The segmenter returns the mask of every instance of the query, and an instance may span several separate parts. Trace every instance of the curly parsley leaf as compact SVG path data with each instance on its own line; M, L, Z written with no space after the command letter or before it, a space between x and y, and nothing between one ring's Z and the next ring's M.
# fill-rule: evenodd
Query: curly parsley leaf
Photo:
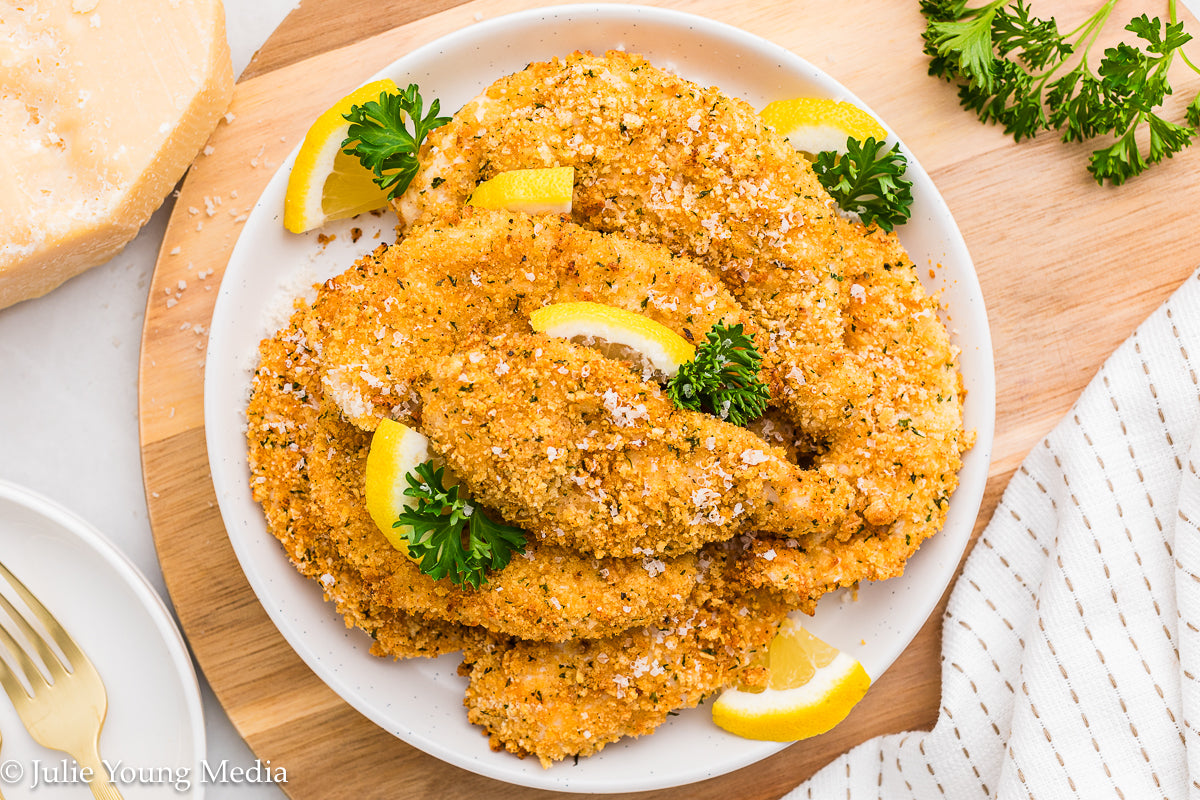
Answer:
M926 53L935 58L936 72L930 72L946 78L965 77L977 82L989 92L993 89L992 65L994 61L993 19L1007 0L994 0L985 6L976 8L968 7L965 2L933 4L923 4L922 10L929 21L924 36Z
M1185 123L1170 122L1158 110L1172 91L1166 74L1176 54L1194 71L1200 72L1181 49L1191 38L1176 19L1175 0L1168 0L1169 18L1165 21L1142 14L1124 27L1143 44L1124 42L1107 49L1094 72L1088 57L1118 0L1105 0L1085 22L1064 36L1053 19L1035 18L1025 0L994 0L976 8L961 0L922 0L920 6L927 23L924 38L930 74L958 83L960 104L984 122L1000 124L1017 142L1046 130L1058 131L1064 141L1086 141L1111 134L1114 138L1109 146L1095 149L1087 167L1098 183L1119 184L1190 145L1200 129L1200 94L1188 107Z
M818 154L813 166L819 181L843 210L856 213L865 225L876 224L886 232L909 219L913 200L910 181L904 179L907 161L897 144L881 153L884 143L869 137L864 141L848 138L846 155L839 156L835 151L825 151Z
M428 113L423 113L423 101L416 84L411 84L399 93L382 92L378 100L352 106L344 118L351 123L347 136L341 145L345 154L356 157L364 167L372 171L375 183L393 199L404 192L419 168L418 153L421 145L428 133L450 121L449 116L439 116L440 101L436 99L431 103ZM408 126L407 121L412 120L412 130Z
M443 483L444 468L434 468L431 460L417 465L406 477L409 487L403 494L417 499L416 506L405 510L392 527L411 527L407 534L410 555L419 561L421 571L435 579L448 577L456 585L469 585L476 589L487 580L486 572L506 567L514 553L524 553L526 541L524 532L517 528L496 522L487 517L478 506L459 496L459 485L445 487Z
M741 323L730 327L717 322L706 335L706 340L697 347L694 358L683 364L667 386L668 396L678 407L711 413L736 425L743 426L763 415L769 401L769 389L759 377L762 358L750 337L745 334Z

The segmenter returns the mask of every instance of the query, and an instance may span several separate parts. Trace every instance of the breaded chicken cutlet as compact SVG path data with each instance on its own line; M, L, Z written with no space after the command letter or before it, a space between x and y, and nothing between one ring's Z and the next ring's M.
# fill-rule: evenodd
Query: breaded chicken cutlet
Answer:
M643 314L691 341L700 341L714 323L743 324L751 335L756 330L718 278L690 259L676 256L664 248L585 230L557 216L535 217L470 209L452 224L434 224L410 231L401 242L378 257L365 257L351 270L325 283L312 311L303 321L305 338L322 351L321 374L326 391L350 421L370 432L384 416L406 422L416 419L420 389L431 359L454 352L462 342L508 332L527 332L529 313L549 303L588 300Z
M574 55L503 78L428 137L416 179L396 205L404 236L320 287L317 299L265 344L250 406L250 446L256 498L299 570L320 580L347 620L375 636L374 653L406 657L463 649L469 718L484 728L495 747L550 763L655 729L668 715L731 683L761 680L751 662L789 610L811 611L830 589L900 574L905 560L941 526L969 437L962 430L961 384L948 335L896 236L843 219L805 161L745 103L671 75L630 54ZM474 591L433 581L387 542L362 507L362 474L371 432L384 417L415 426L489 514L530 532L528 550ZM529 313L549 303L587 299L639 312L698 343L714 323L741 324L761 349L773 407L747 429L674 408L638 368L530 331ZM476 184L506 169L573 165L577 179L571 219L482 211L464 206Z
M490 642L465 649L462 671L470 680L466 702L470 719L489 731L492 747L521 755L536 755L544 765L575 755L590 755L622 737L649 734L677 710L696 706L702 700L728 685L763 686L765 677L758 654L766 649L789 609L776 593L739 589L740 554L718 543L703 550L705 579L688 612L607 639L575 641L565 646L534 642Z
M795 538L812 547L831 535L847 512L851 489L838 475L803 469L787 461L784 453L750 432L708 414L677 408L657 385L589 348L536 333L493 336L437 363L423 392L422 429L456 474L468 481L473 496L538 538L600 555L675 554L694 551L706 543L757 531Z

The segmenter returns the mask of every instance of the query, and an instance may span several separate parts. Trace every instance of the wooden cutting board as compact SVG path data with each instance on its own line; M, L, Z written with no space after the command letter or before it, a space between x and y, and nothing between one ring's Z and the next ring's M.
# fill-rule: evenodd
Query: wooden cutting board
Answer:
M150 291L142 345L139 402L144 477L151 522L168 590L198 663L237 728L260 758L287 771L286 793L295 798L533 798L554 796L480 778L425 755L382 731L344 703L303 664L272 625L241 572L219 516L205 453L202 394L207 329L221 276L245 216L277 166L302 137L310 121L337 98L408 50L477 21L542 3L525 0L304 0L264 45L242 77L229 114L189 172L170 221ZM725 21L792 49L842 81L891 123L932 175L959 223L980 275L992 328L997 366L998 408L994 460L976 534L988 520L1010 475L1030 448L1053 427L1111 351L1200 264L1200 148L1186 153L1119 189L1096 187L1084 170L1086 151L1045 136L1019 145L958 109L954 91L926 74L917 2L864 0L848 15L844 2L814 0L759 4L727 0L652 2ZM739 772L684 788L629 795L638 798L777 798L840 753L874 735L930 727L939 713L940 617L943 600L909 648L840 727ZM1057 15L1065 31L1091 11L1092 0L1048 0L1034 9ZM1177 94L1192 97L1200 87L1194 74L1177 71ZM1161 14L1161 4L1146 2L1145 11ZM1200 32L1195 20L1185 16L1189 30ZM1139 13L1122 3L1119 14Z

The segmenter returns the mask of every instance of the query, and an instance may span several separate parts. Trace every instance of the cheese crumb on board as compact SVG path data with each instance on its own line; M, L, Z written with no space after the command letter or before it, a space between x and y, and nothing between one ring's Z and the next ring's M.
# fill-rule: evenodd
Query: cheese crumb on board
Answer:
M46 293L74 275L110 259L132 239L173 188L227 110L233 92L233 77L221 0L56 0L46 3L9 5L0 18L0 309Z

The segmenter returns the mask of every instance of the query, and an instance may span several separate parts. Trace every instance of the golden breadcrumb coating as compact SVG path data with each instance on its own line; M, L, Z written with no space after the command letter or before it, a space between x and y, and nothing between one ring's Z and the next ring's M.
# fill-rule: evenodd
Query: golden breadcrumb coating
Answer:
M354 269L327 282L305 324L306 337L322 352L322 381L327 393L353 422L370 431L385 416L407 421L419 418L418 392L429 360L453 351L461 342L505 332L529 332L529 313L549 303L590 300L646 315L692 341L700 341L715 322L744 323L751 334L755 331L723 284L706 269L663 248L585 230L557 216L533 217L522 214L469 209L455 225L433 225L414 230L396 245L360 260Z
M263 343L248 412L248 437L253 496L264 508L269 530L281 540L299 571L317 579L348 621L382 638L377 630L386 618L406 631L409 618L419 621L415 633L394 638L389 650L395 656L435 655L460 649L466 633L461 627L486 629L531 640L599 637L653 622L683 609L699 577L695 556L606 559L534 542L504 570L493 574L480 590L460 588L422 574L415 564L391 546L367 513L362 495L369 435L348 423L322 395L313 351L308 348L301 332L307 309L296 312L290 326ZM423 642L433 634L434 647Z
M796 451L807 456L805 463L834 469L856 488L851 524L842 525L840 543L864 538L876 557L834 569L835 581L813 583L813 594L795 598L808 608L827 587L898 573L920 542L940 529L970 437L962 431L962 386L949 337L897 236L842 219L805 159L744 102L673 75L632 54L614 51L601 56L579 53L541 63L496 81L427 139L420 172L396 205L402 227L458 218L476 183L508 169L571 165L577 170L571 218L585 227L661 244L712 269L751 319L764 351L764 371L779 418L803 434ZM804 564L816 555L791 546L789 555ZM772 564L767 575L779 575L781 564Z
M480 589L464 588L424 575L416 564L390 544L366 511L363 490L370 435L351 425L330 405L318 419L316 445L309 459L310 487L331 541L346 564L353 568L370 588L371 603L375 606L459 623L532 640L564 640L608 635L638 625L646 625L683 608L699 577L694 554L673 558L597 558L587 553L532 541L524 554L516 556L504 570L490 573Z
M839 476L803 470L786 460L786 454L750 432L712 416L675 407L659 387L591 349L540 334L499 335L438 362L423 393L422 429L476 499L497 509L505 519L540 538L601 555L673 554L695 550L704 544L759 530L817 543L839 527L853 493Z
M581 53L540 63L500 79L461 109L450 123L431 132L421 153L421 169L395 206L404 226L457 217L478 182L510 169L564 166L575 168L572 219L589 229L619 232L633 239L664 244L674 253L689 256L712 269L771 336L765 355L775 397L804 417L806 426L836 427L842 415L841 399L859 397L867 390L856 385L860 373L846 367L840 299L843 291L845 232L832 200L820 185L808 162L745 102L662 70L634 54L612 51L601 57ZM820 388L832 381L841 387L836 395Z
M761 683L763 669L753 661L789 610L811 611L831 589L901 574L906 559L942 526L969 436L962 427L962 386L949 336L898 237L842 218L805 160L745 103L661 70L635 55L614 52L602 57L576 53L500 79L426 140L417 177L396 206L403 236L320 287L316 301L264 344L248 413L253 488L271 530L301 572L318 580L347 622L373 635L375 654L408 657L463 649L468 714L498 748L551 763L654 730L668 715L733 682ZM386 416L421 430L489 514L529 531L529 549L474 592L431 580L386 542L362 508L362 472L371 430ZM548 303L589 299L647 315L697 343L715 322L744 325L762 352L773 407L745 429L676 408L637 370L586 349L530 332L528 313ZM575 166L576 181L571 219L482 211L464 205L478 182L510 168Z
M371 651L399 658L434 656L459 650L484 635L484 631L418 614L381 610L372 600L372 588L352 566L346 563L329 537L330 530L324 521L325 510L314 499L308 468L317 435L319 411L319 384L315 379L313 352L307 349L294 318L293 323L260 346L260 365L254 378L252 396L247 412L252 495L263 508L269 532L279 539L293 565L302 574L314 579L345 619L347 627L358 627L376 639Z
M466 701L470 720L487 730L493 749L538 757L544 766L575 755L591 755L620 738L650 734L675 710L694 707L704 698L735 682L744 685L761 685L765 677L756 655L767 648L788 608L770 593L740 591L731 579L736 571L736 559L718 549L705 549L706 579L689 612L603 640L583 640L560 645L530 642L490 642L466 650L462 671L470 680Z

